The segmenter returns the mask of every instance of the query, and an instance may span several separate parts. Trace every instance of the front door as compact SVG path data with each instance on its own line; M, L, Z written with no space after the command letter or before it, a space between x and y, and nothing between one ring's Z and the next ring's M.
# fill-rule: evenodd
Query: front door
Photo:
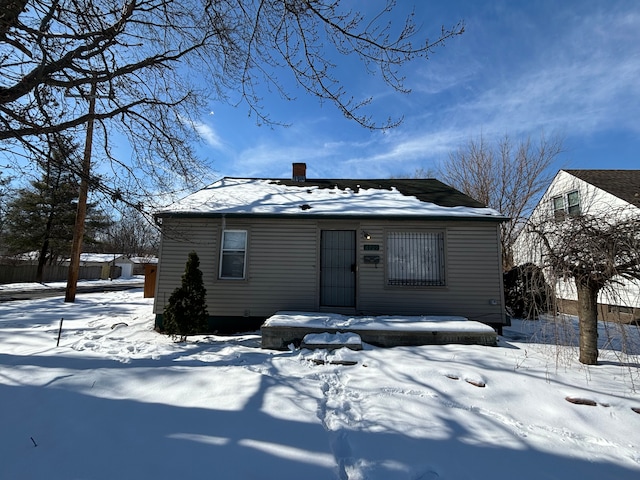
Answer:
M321 261L320 284L320 305L331 307L355 307L356 261L356 232L352 230L322 230L321 235Z

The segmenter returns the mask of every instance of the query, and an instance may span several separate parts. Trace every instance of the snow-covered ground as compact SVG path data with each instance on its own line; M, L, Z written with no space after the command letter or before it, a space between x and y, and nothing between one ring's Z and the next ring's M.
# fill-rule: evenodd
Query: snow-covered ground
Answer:
M58 282L35 283L37 282L20 283L0 284L0 293L20 292L25 291L34 292L52 290L65 290L67 283L66 281L60 281ZM90 280L78 280L77 287L127 286L144 283L144 275L136 275L131 277L101 280L102 279Z
M631 326L610 343L603 337L602 364L594 368L577 364L575 347L548 345L560 333L563 343L570 343L572 334L550 322L516 322L494 347L450 345L383 349L365 345L363 351L271 351L261 349L259 332L230 336L202 336L180 345L153 331L152 301L139 290L79 295L74 304L65 304L60 297L0 304L0 478L5 479L293 479L526 479L640 479L640 415L631 409L640 407L640 380L638 376L638 330ZM607 350L622 340L630 356ZM595 406L568 402L567 397L594 402ZM62 334L57 348L58 328L63 317Z

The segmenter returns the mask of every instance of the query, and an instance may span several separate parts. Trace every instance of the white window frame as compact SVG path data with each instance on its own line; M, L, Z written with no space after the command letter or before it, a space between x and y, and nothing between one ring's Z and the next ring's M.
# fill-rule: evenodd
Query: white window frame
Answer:
M437 287L446 286L445 230L429 231L399 231L391 230L386 232L386 285L392 287Z
M220 250L219 273L218 278L224 280L243 280L246 278L248 231L244 230L226 229L228 230L223 230L221 235ZM242 276L232 275L234 276L223 275L223 268L225 264L225 259L232 255L238 256L242 253ZM235 248L231 246L225 246L226 234L237 234L239 233L244 234L244 241L242 247L234 246Z

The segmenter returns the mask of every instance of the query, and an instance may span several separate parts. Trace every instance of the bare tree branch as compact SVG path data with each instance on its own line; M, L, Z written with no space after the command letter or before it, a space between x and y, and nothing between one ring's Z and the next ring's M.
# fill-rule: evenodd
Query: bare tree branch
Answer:
M80 136L82 126L94 121L101 151L94 151L92 162L113 167L113 171L140 177L154 175L159 186L167 186L169 177L200 181L203 165L194 154L193 146L199 139L193 125L198 113L209 99L247 105L259 123L278 123L264 110L260 94L265 87L288 99L292 94L283 87L282 77L293 77L307 93L335 105L345 116L368 128L387 128L398 124L401 119L376 120L365 112L370 101L345 90L340 68L329 59L342 56L352 64L354 60L369 72L378 72L391 89L405 91L400 67L417 58L426 59L435 48L464 31L462 23L441 30L435 40L421 39L412 13L400 27L388 22L388 14L397 7L392 0L370 17L349 9L347 1L331 0L0 0L0 150L24 162L45 152L47 136L59 134ZM132 206L153 190L144 179L145 193L127 192L118 186L115 172L113 178L93 177L91 187L119 199L129 195ZM131 159L117 159L111 146L115 131L126 137L134 154ZM95 113L88 114L88 95L95 85Z
M577 293L580 328L580 362L587 364L596 364L598 356L597 344L598 296L603 289L620 284L623 279L632 280L640 280L640 214L636 211L625 209L617 211L612 208L605 216L589 214L568 215L561 217L554 215L539 215L531 219L525 228L526 239L520 248L538 252L541 258L542 268L549 272L550 277L573 282Z
M542 135L537 143L528 138L516 142L506 135L494 145L489 145L481 134L477 139L471 139L441 164L439 175L447 183L488 206L497 210L512 220L501 223L501 236L503 256L503 265L506 271L513 266L513 247L517 234L531 212L540 195L548 185L551 177L549 168L563 150L563 141L558 135L548 138Z

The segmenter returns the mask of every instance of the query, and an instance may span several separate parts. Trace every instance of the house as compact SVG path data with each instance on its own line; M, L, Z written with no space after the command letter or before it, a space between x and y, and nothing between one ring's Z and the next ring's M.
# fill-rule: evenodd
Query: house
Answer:
M610 219L620 217L640 215L640 170L560 170L557 174L533 211L530 220L535 223L546 217L561 222L566 216L583 214ZM601 291L598 301L599 318L627 321L640 319L640 283L619 279L614 287ZM556 294L560 301L558 306L563 313L577 314L577 294L572 280L548 279L556 285ZM516 261L520 264L530 262L541 265L540 251L532 246L530 234L525 227L516 241L514 252Z
M101 267L100 279L119 278L130 278L133 274L133 262L124 255L114 253L110 254L90 253L82 253L80 256L80 267L86 267L97 266ZM68 267L69 260L62 264Z
M198 253L206 291L211 330L251 330L260 326L264 319L280 311L329 312L353 315L449 315L462 316L500 328L506 322L503 295L499 225L506 217L435 179L335 180L306 179L306 164L295 163L292 179L224 178L156 213L156 220L162 227L154 310L157 328L161 328L164 308L173 290L180 285L189 251Z
M148 265L157 265L158 261L157 257L150 255L145 256L133 256L129 258L133 265L132 275L145 275L145 271Z

